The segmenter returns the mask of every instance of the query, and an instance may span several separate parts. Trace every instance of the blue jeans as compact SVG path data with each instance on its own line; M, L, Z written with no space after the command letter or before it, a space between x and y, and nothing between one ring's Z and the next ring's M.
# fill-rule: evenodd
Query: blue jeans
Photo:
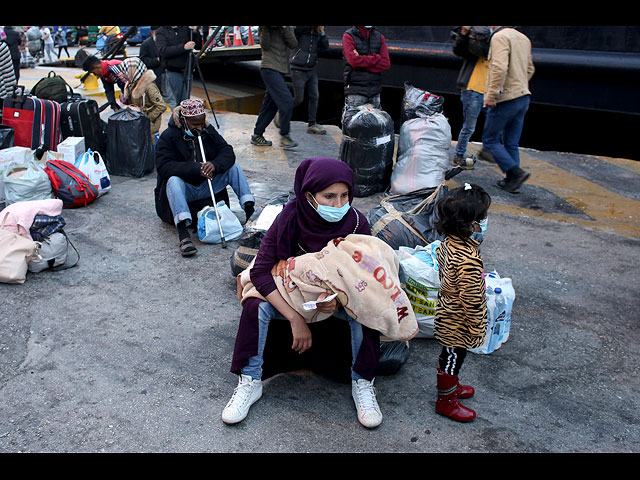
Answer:
M269 324L272 319L287 320L268 302L262 302L258 309L259 334L258 339L258 352L256 356L250 358L248 365L242 368L242 374L250 376L254 379L262 379L263 354L266 343ZM363 339L362 325L346 314L345 310L341 308L333 315L349 322L351 334L352 366L355 362ZM363 378L351 369L351 378L356 381Z
M263 135L266 129L279 111L280 133L282 136L290 134L290 121L292 116L293 106L293 97L285 81L285 75L277 71L265 68L261 68L260 73L266 88L264 99L254 128L254 134L259 135Z
M187 226L191 224L192 219L188 203L197 200L208 198L211 196L207 179L196 186L186 183L182 178L175 176L171 176L167 183L166 192L176 225L183 220L187 220ZM211 181L214 194L220 191L228 185L230 185L237 196L242 207L247 201L255 201L242 169L235 163L230 169L221 174L215 175Z
M484 98L483 94L470 90L466 90L461 93L461 100L463 108L463 124L459 134L455 151L456 155L463 156L465 155L468 142L475 130L477 120L481 112L486 111L486 110L483 106Z
M518 98L498 103L495 107L488 109L485 122L482 139L483 147L491 154L502 171L506 173L513 168L520 165L519 150L519 143L524 123L524 119L530 103L530 94Z

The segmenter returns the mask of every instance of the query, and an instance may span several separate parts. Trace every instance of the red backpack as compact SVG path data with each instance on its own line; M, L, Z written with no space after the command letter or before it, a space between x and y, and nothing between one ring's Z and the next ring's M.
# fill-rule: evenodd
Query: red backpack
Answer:
M88 177L72 164L62 160L48 160L45 170L50 180L53 192L56 197L62 200L63 204L63 208L74 208L86 206L95 200L98 196L98 188L92 184Z

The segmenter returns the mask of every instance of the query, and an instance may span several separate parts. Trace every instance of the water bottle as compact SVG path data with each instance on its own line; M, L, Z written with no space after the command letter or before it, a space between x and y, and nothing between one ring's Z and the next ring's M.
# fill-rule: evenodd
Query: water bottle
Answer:
M495 295L495 307L493 317L493 326L490 325L491 331L491 336L488 349L491 354L501 343L501 332L504 326L505 310L505 300L501 287L495 287L493 291Z

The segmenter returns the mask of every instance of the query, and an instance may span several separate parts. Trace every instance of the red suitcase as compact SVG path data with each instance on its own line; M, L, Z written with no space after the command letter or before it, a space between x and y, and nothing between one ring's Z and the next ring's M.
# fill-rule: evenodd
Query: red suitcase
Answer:
M16 86L12 93L3 99L3 109L2 124L14 127L14 145L34 149L41 147L55 151L61 138L60 131L60 104L54 101L41 99L24 93L24 86Z

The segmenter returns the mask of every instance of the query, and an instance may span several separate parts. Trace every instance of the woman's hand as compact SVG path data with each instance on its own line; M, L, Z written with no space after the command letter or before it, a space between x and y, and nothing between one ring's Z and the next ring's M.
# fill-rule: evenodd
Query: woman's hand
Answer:
M297 316L290 320L291 330L292 328L293 340L292 349L300 354L311 348L312 342L312 337L311 332L303 317L298 314Z
M336 309L338 304L337 302L337 298L333 298L330 302L325 302L317 303L316 306L317 310L322 313L328 314L332 314ZM327 293L322 293L318 298L319 302L330 295Z

